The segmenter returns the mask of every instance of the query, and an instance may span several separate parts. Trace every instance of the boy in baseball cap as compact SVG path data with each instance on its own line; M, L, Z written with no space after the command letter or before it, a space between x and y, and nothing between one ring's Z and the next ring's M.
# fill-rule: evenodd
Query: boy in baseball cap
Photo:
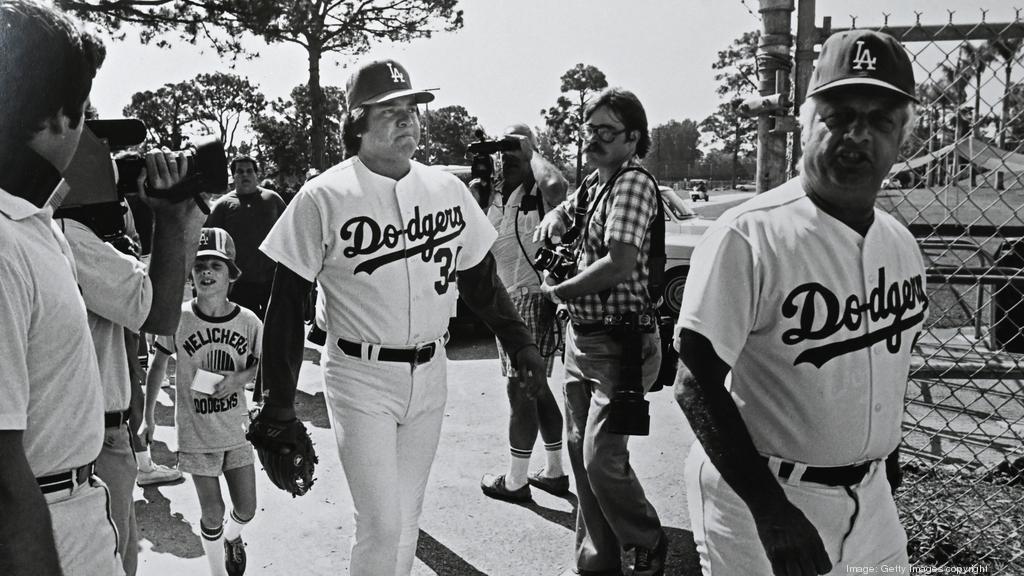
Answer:
M235 263L236 251L234 241L228 232L220 228L203 228L196 258L197 262L202 258L209 257L220 259L226 263L230 272L230 281L236 281L241 275L241 271Z
M156 402L170 356L176 355L175 388L175 426L178 443L178 469L192 476L201 509L200 525L203 547L212 576L238 576L244 573L247 560L242 531L255 515L257 502L253 451L245 436L248 414L245 387L256 375L262 344L262 322L253 312L230 301L228 297L230 285L242 274L235 263L235 245L230 235L221 228L203 228L192 275L197 297L183 305L179 326L173 336L158 335L155 344L155 352L147 379L144 439L152 442ZM232 508L225 522L220 477L224 476L228 485Z

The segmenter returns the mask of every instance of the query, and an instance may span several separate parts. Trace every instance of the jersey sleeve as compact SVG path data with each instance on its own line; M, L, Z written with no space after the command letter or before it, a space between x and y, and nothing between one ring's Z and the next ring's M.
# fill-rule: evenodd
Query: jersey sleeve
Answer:
M260 250L273 260L285 266L309 282L314 283L322 268L324 256L326 252L323 216L314 196L307 190L303 190L297 195L278 220L260 246Z
M623 173L615 183L614 189L609 193L613 194L612 204L605 223L604 240L606 244L615 241L624 243L642 250L644 239L653 217L656 213L657 190L652 179L642 172L635 170Z
M3 399L0 403L0 430L24 430L27 425L27 416L30 393L27 362L28 350L28 339L32 307L31 284L10 260L0 258L0 276L3 280L4 289L0 291L0 326L4 326L0 333L0 358L4 358L0 365L0 393Z
M263 324L254 314L253 323L250 332L249 338L250 344L250 353L246 363L247 367L257 364L262 355L262 346Z
M461 255L457 264L457 270L465 270L479 264L483 258L489 251L497 236L497 231L466 187L456 180L455 185L459 186L462 199L462 210L465 217L465 229Z
M734 365L755 322L759 295L755 254L747 238L734 228L722 225L710 229L694 251L683 294L680 312L674 332L676 336L675 347L679 349L678 334L684 328L699 333L709 340L718 356L730 366Z
M125 327L137 333L149 315L152 299L152 285L147 273L146 266L136 258L122 253L108 243L104 242L83 223L64 218L61 222L64 234L74 255L78 282L87 308L90 312L111 322Z

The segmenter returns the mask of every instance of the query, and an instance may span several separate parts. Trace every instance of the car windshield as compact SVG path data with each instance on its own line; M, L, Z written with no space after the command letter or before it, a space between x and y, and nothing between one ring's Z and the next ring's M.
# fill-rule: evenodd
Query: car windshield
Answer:
M677 220L685 220L698 217L696 213L689 204L677 195L671 190L666 191L662 189L662 197L666 207Z

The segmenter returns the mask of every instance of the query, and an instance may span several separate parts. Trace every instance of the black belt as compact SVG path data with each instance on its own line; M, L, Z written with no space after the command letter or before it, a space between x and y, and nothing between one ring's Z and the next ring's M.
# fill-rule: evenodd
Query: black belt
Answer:
M606 333L611 331L612 327L601 322L585 323L572 322L571 324L574 332L583 335L588 335L598 333Z
M106 412L104 416L105 428L114 428L119 427L129 421L129 416L130 410L125 410L120 412Z
M367 345L378 351L376 360L388 362L399 362L417 365L429 362L434 356L438 348L437 341L433 341L423 345L411 348L390 348L372 344ZM358 358L371 359L363 355L362 344L340 338L336 341L338 346L346 355ZM447 334L443 340L447 341Z
M94 462L91 462L78 468L64 472L36 478L36 480L43 494L47 494L57 492L63 490L70 490L87 482L94 472Z
M800 479L801 482L809 482L831 486L852 486L861 482L870 469L872 462L868 461L860 464L836 467L807 467ZM789 478L796 466L790 462L782 461L777 475L784 480ZM761 457L768 463L769 459L765 457Z

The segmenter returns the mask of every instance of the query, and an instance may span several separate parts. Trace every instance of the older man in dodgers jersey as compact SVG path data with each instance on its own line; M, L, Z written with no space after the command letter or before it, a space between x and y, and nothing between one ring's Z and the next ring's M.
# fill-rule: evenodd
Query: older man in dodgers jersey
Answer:
M534 395L546 382L544 361L497 275L494 260L488 251L497 233L465 186L454 176L412 161L420 136L418 104L434 99L430 92L412 89L406 70L392 59L368 63L354 73L346 89L350 112L342 129L346 154L357 154L306 183L260 247L277 263L264 339L263 376L269 395L259 417L287 421L294 418L294 392L302 355L303 325L302 302L317 281L326 311L327 355L324 373L326 397L355 510L356 524L350 571L353 576L407 575L411 573L425 486L438 443L446 398L446 328L459 294L496 333Z
M695 253L677 326L681 360L676 397L698 437L687 463L686 478L691 519L704 575L782 575L845 574L856 569L907 568L906 538L896 510L886 472L886 457L894 457L901 438L903 403L912 345L923 326L927 307L922 260L913 236L889 215L873 207L881 184L913 126L914 81L910 60L895 38L870 31L848 31L830 37L823 47L801 113L802 175L724 214L702 240Z

